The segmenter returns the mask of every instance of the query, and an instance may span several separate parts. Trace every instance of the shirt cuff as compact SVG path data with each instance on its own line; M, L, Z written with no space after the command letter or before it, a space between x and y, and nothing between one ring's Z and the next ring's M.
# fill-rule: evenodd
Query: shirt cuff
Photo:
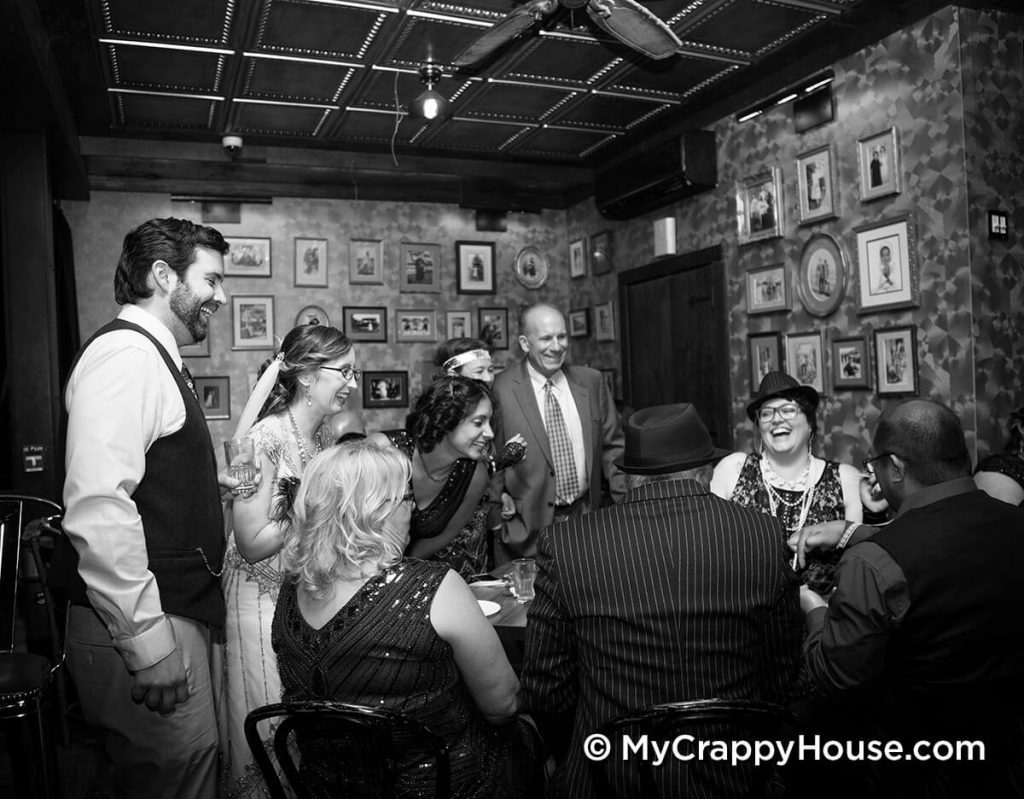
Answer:
M155 665L173 652L177 645L173 629L169 620L165 614L152 626L137 635L114 641L114 645L123 658L129 671L134 672Z

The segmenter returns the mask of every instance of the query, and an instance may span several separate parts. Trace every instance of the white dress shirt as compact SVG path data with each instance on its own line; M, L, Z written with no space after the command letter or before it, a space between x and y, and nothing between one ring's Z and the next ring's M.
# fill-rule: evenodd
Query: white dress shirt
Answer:
M547 423L545 412L546 402L546 391L544 387L549 378L552 381L552 391L559 404L572 447L576 467L579 489L577 497L582 496L588 491L589 483L582 423L565 374L561 369L548 378L542 375L527 360L527 366L538 407L542 418Z
M65 395L69 418L67 433L64 530L80 556L79 570L92 606L103 621L128 668L133 671L153 665L171 653L175 647L174 633L163 611L157 582L149 567L142 521L132 496L145 474L146 452L155 441L183 428L186 410L177 383L150 340L132 331L115 331L99 337L82 354L70 378ZM125 305L118 318L142 327L159 341L179 368L182 362L172 333L162 322L138 305Z

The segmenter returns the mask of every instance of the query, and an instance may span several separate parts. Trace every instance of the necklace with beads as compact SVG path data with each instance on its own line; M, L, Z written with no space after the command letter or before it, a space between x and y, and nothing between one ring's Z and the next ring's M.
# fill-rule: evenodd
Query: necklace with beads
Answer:
M760 467L763 481L765 485L771 511L771 515L780 521L788 532L793 533L804 527L815 492L816 486L808 486L811 462L809 457L807 465L801 477L794 481L785 480L777 474L768 462L767 458L762 455ZM800 508L795 525L789 526L778 513L780 504L788 510ZM797 498L791 500L781 494L780 489L800 494Z
M306 439L301 433L290 407L288 407L287 412L299 452L301 463L303 470L313 456L310 451L306 443ZM316 453L322 452L319 437L314 434L314 439Z
M453 461L445 471L443 477L435 477L426 464L423 454L417 449L417 453L423 470L428 479L435 483L442 484L446 483L450 474L451 470L454 465Z

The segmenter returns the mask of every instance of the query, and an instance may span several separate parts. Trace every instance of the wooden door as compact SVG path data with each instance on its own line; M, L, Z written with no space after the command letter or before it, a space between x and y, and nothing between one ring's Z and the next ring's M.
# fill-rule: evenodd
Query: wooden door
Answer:
M690 402L696 406L718 447L732 448L731 405L724 272L720 247L697 252L665 259L619 275L624 389L626 403L633 409L675 402Z

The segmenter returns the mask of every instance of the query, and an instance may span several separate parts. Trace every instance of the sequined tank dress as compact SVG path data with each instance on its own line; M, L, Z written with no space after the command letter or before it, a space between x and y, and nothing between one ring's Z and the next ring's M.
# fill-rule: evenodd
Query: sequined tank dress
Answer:
M825 468L814 488L814 494L804 524L807 525L845 519L845 507L838 462L825 461ZM760 457L756 454L748 454L743 465L731 499L741 505L760 510L768 515L772 513L771 504L766 486L760 470ZM835 587L834 570L843 551L807 552L807 565L800 577L812 590L825 596ZM800 520L803 492L780 489L774 489L786 501L778 503L777 517L788 533L794 531Z
M528 769L518 781L508 776L525 761L523 721L500 727L489 724L480 713L461 678L450 645L438 636L429 619L431 602L449 568L444 564L408 558L374 576L319 630L308 625L300 613L296 586L289 581L281 589L273 624L273 645L277 655L285 701L331 700L392 709L412 717L443 738L450 745L451 795L463 799L521 795L528 787ZM312 738L300 744L305 775L316 797L355 795L362 796L373 777L360 767L368 758L360 753L356 740ZM432 768L414 738L399 730L397 750L404 755L399 767L398 797L433 797Z
M417 506L413 509L410 527L410 540L432 538L441 534L464 500L477 468L477 462L467 458L461 458L455 461L441 490L428 507L421 509ZM487 571L487 554L486 521L489 508L486 492L470 519L449 543L436 552L430 555L428 559L445 563L465 578ZM414 453L414 443L410 435L404 430L389 430L384 432L391 442L411 460Z

